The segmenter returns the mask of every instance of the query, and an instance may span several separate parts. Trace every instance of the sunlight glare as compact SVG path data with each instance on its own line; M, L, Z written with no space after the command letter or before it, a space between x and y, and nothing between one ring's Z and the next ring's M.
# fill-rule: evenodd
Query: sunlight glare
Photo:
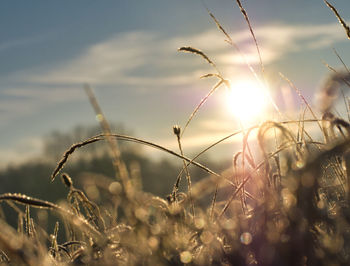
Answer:
M239 80L231 83L227 98L227 105L229 110L232 114L243 122L253 121L256 120L263 115L265 110L267 106L268 100L266 94L261 86L254 81L246 80Z

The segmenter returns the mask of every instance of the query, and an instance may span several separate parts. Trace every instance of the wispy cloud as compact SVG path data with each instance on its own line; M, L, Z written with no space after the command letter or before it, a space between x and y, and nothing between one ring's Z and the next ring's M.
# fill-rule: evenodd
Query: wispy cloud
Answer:
M175 77L167 74L158 72L161 68L163 60L170 60L171 55L166 52L166 41L160 40L155 34L144 32L130 32L132 33L121 34L104 42L99 43L92 46L84 51L78 56L66 62L65 64L39 74L31 74L27 77L30 82L44 84L63 84L80 85L87 82L97 85L128 85L132 86L149 85L157 85L171 84L175 82ZM188 82L189 78L184 75L180 77L176 77L177 82ZM143 72L148 72L153 68L152 75L147 75ZM156 81L153 76L157 76Z
M216 28L196 35L166 38L159 34L147 32L132 32L121 34L82 50L80 54L59 64L43 69L29 70L12 76L2 88L0 92L0 124L8 112L12 116L30 112L43 108L51 103L77 100L84 97L80 91L82 83L90 83L95 86L137 91L153 91L159 89L163 90L175 86L185 88L201 75L207 73L210 66L199 58L189 58L189 55L179 55L176 51L178 47L188 45L201 49L209 55L222 69L244 63L240 55L224 41L224 36ZM320 25L294 25L278 24L261 26L254 29L262 51L263 60L266 66L292 53L312 51L328 47L337 42L345 40L343 29L336 23ZM258 60L255 48L248 30L231 34L233 39L244 53L251 64L257 64ZM3 43L3 49L0 43L0 51L8 46Z
M309 50L315 50L330 47L336 43L342 41L346 41L341 28L336 22L331 24L311 25L287 25L281 24L269 25L255 28L255 31L262 53L263 60L265 64L269 64L289 54L300 52L306 52ZM233 35L233 39L241 48L246 57L247 61L252 64L258 64L259 62L254 44L250 41L251 37L247 32L241 32ZM233 53L230 55L223 53L220 57L222 63L231 64L243 64L245 63L242 57L238 54Z
M179 74L178 68L185 67L190 62L179 56L174 55L176 50L179 46L188 45L201 49L217 60L220 65L244 64L241 56L237 53L223 41L224 37L218 30L213 29L193 36L180 36L164 39L155 33L143 32L134 32L122 34L110 39L92 46L84 51L78 56L68 61L63 65L57 66L52 69L36 75L32 75L28 77L30 81L47 84L80 84L87 82L95 84L114 85L118 84L138 86L145 85L162 86L172 84L175 80L179 83L188 83L192 77L194 69L189 73L184 72ZM343 32L337 23L319 25L291 25L279 24L256 27L255 31L261 48L265 64L269 64L288 54L307 50L322 49L345 39ZM245 54L249 62L254 64L258 62L255 48L248 31L243 31L232 34L232 38ZM193 64L199 66L199 60L193 60Z

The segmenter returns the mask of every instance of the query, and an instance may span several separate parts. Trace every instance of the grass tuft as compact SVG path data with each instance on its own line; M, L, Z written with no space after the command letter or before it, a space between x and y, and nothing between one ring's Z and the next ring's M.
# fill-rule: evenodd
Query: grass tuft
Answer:
M300 91L291 81L281 74L302 100L303 105L297 120L277 121L264 121L247 129L238 130L216 141L191 158L184 156L183 135L198 110L221 85L230 86L211 59L201 51L192 47L181 47L179 51L192 53L200 56L213 66L217 72L204 75L200 78L216 77L218 82L195 108L183 128L175 124L172 130L177 139L179 153L153 142L131 136L113 133L90 87L86 84L85 89L100 124L102 133L74 144L65 151L51 175L51 181L55 180L77 149L105 141L109 144L111 157L115 167L115 178L88 173L81 177L82 189L76 181L77 175L64 173L60 177L67 190L66 198L57 204L18 193L0 194L0 203L5 202L17 216L17 226L11 227L1 209L0 228L0 264L5 265L245 265L350 265L350 122L337 115L335 109L337 90L342 83L348 85L349 73L345 63L335 50L336 55L345 68L346 73L342 73L326 64L332 72L328 86L322 88L323 101L320 120ZM134 162L129 165L125 164L118 144L120 140L152 147L183 162L173 186L169 186L170 195L164 199L143 191L139 165ZM232 155L232 164L225 171L218 173L205 164L199 163L197 159L218 145L230 145L224 142L236 136L243 137L239 147ZM44 209L48 214L59 213L59 219L48 231L36 220L37 209ZM262 73L264 68L256 39L246 11L240 1L236 1L249 27L259 54ZM231 45L236 45L213 14L207 9L210 16ZM337 17L349 34L349 29L333 6L324 1ZM194 180L192 169L193 165L202 171L200 179ZM325 140L320 141L313 131L319 126ZM179 184L184 173L187 181L187 189ZM255 77L259 80L251 66L247 63ZM306 118L310 112L312 119Z

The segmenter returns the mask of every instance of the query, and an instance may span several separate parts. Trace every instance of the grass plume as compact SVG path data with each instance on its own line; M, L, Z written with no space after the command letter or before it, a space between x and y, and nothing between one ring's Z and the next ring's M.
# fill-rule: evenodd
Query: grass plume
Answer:
M339 22L341 24L345 31L348 38L349 40L350 38L350 27L346 24L344 20L340 15L336 8L326 0L324 0L325 4L332 10Z
M200 56L206 60L206 61L216 69L217 68L215 64L205 53L198 49L189 46L179 47L178 51L182 52L186 52L199 55Z
M257 40L252 27L247 13L242 4L240 0L236 0L237 5L238 5L243 16L247 23L249 29L254 41L257 51L259 59L262 72L263 74L264 72L264 67L260 50Z

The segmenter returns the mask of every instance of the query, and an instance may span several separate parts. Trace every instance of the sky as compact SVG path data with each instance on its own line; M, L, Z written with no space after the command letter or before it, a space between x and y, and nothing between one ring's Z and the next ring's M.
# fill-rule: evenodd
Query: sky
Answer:
M215 79L200 80L201 75L214 72L213 68L198 56L177 52L178 47L189 46L202 50L214 61L225 77L231 80L254 79L242 57L234 48L225 42L225 37L218 29L205 8L212 12L232 38L256 72L260 74L259 59L247 25L235 2L231 0L199 0L95 1L91 0L59 1L23 1L3 0L0 17L0 166L16 161L22 161L41 153L43 136L54 130L68 131L78 125L92 125L97 124L93 110L83 89L83 85L87 83L93 88L97 98L108 120L124 124L135 136L158 143L175 150L177 144L171 128L175 124L184 125L195 107L215 83ZM322 64L322 60L340 70L342 66L332 49L336 49L345 62L350 62L349 44L344 31L332 13L321 0L250 0L242 2L249 15L261 52L269 92L281 109L285 108L279 100L281 94L289 85L280 77L279 71L290 79L310 102L330 71ZM219 89L205 104L191 123L183 139L185 152L202 148L239 128L238 119L229 114L224 102L227 97L224 89ZM331 0L346 21L350 20L350 2L346 0ZM298 106L299 100L293 96L293 105Z

